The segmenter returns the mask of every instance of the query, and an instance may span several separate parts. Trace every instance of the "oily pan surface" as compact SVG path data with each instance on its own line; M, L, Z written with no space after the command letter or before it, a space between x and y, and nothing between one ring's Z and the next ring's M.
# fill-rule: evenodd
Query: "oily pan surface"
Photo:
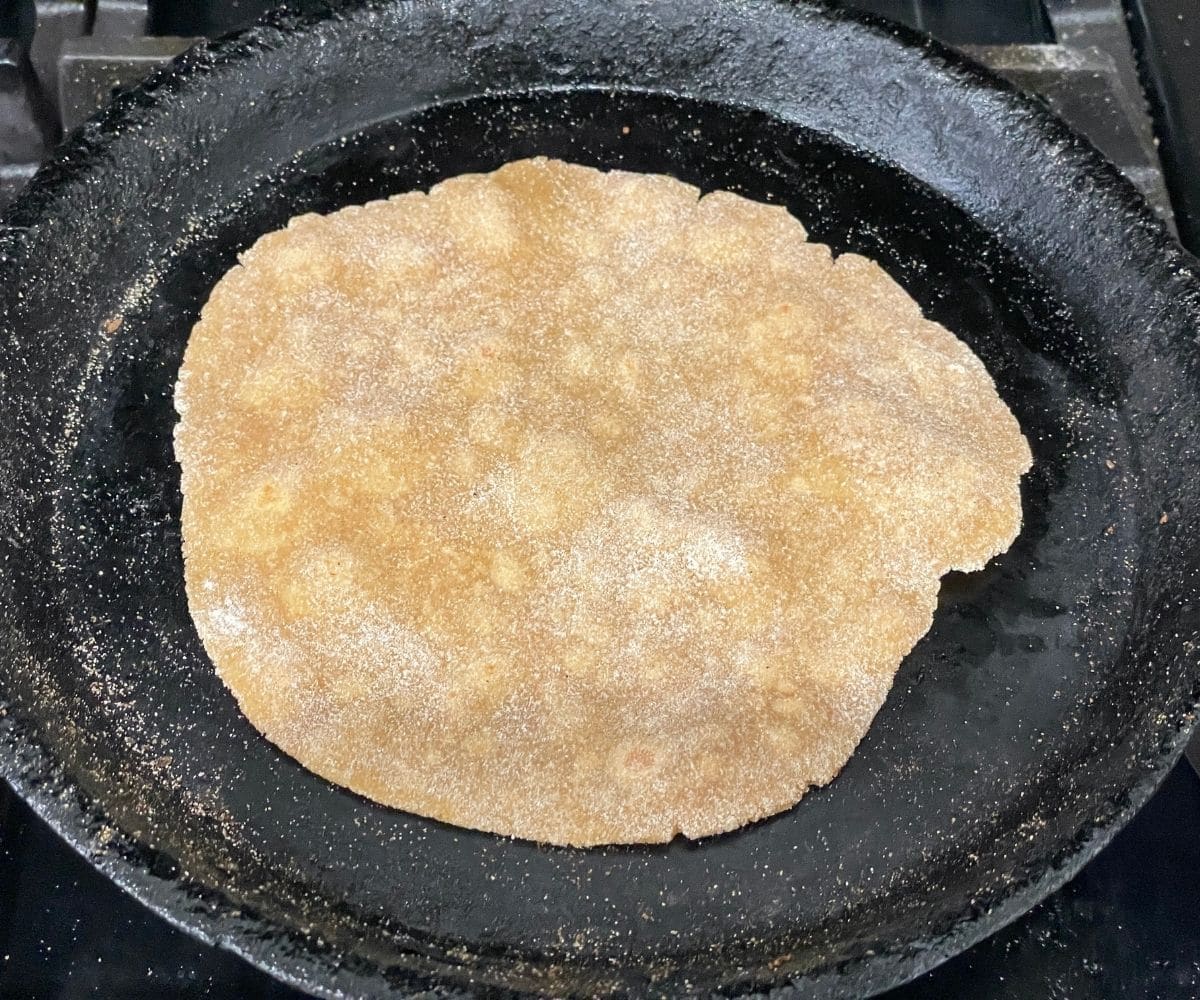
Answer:
M811 243L786 210L673 180L534 159L321 217L308 214L261 238L216 286L189 341L176 396L187 594L199 634L219 673L258 730L315 772L376 800L459 825L557 843L650 842L722 832L788 807L841 769L883 702L900 661L929 626L943 572L978 568L1009 545L1021 526L1019 479L1031 462L1028 446L978 358L944 328L924 320L912 299L873 262Z

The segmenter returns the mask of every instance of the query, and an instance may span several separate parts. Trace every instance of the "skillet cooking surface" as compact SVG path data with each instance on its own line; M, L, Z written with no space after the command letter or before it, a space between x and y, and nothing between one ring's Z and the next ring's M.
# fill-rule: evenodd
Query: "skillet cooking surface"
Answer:
M804 995L857 995L906 979L1015 917L1070 876L1150 793L1182 748L1200 684L1192 651L1196 632L1195 344L1200 307L1196 264L1171 243L1116 172L1040 109L937 49L843 15L773 4L460 0L438 5L355 3L305 21L286 17L190 55L79 132L12 211L0 276L4 308L1 723L7 777L81 852L167 918L315 991L457 990L476 984L559 993L744 991L800 980ZM702 843L592 850L551 848L465 831L375 805L312 776L257 735L212 672L187 613L179 548L179 478L171 447L173 385L187 335L212 285L254 239L300 211L329 211L539 152L593 165L654 171L787 204L819 240L872 256L984 360L1033 446L1036 466L1024 483L1025 526L1016 544L980 574L947 577L933 628L904 663L888 702L840 778L783 815Z

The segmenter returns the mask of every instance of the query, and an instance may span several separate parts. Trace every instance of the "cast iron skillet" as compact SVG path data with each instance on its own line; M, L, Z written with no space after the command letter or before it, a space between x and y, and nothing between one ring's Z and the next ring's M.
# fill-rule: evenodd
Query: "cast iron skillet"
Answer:
M473 988L591 994L744 992L789 984L808 997L869 993L913 976L1012 919L1073 874L1151 792L1181 750L1197 699L1197 395L1198 271L1114 170L1040 107L918 37L811 6L712 0L449 0L439 3L352 2L315 15L282 14L242 35L193 51L77 132L9 213L0 278L2 301L0 768L18 791L96 866L171 921L317 993L456 993ZM173 383L187 334L211 286L244 246L300 211L327 211L534 153L650 171L786 203L821 241L874 256L985 360L1034 447L1036 466L1024 483L1025 527L1015 546L981 573L947 579L933 630L904 663L890 698L843 775L784 815L702 843L601 850L560 850L452 828L367 802L312 776L256 735L214 675L189 620L181 579L178 472L171 449Z

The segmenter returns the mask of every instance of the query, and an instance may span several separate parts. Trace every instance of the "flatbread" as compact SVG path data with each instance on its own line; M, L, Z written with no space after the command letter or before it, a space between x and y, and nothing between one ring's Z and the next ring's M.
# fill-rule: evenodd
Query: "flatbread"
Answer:
M980 360L869 260L812 243L786 210L656 176L595 169L539 158L324 216L304 215L260 239L216 286L190 339L176 392L187 597L210 659L255 728L311 770L374 800L465 827L573 846L715 835L786 808L839 773L883 702L901 660L930 625L942 573L977 569L1012 542L1021 525L1020 479L1031 452Z

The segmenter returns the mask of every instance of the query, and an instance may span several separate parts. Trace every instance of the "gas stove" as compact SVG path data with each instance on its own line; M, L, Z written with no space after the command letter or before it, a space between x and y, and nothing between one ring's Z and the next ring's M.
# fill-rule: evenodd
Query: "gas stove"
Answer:
M964 50L1016 85L1041 97L1111 158L1194 252L1200 249L1200 102L1192 101L1188 83L1200 78L1200 7L1192 0L928 0L856 0L851 6L905 23ZM886 995L893 1000L950 997L1006 998L1134 996L1181 1000L1200 996L1200 821L1200 777L1182 762L1136 819L1072 882L1015 923L915 982ZM0 998L153 997L299 997L229 953L197 942L143 908L90 868L0 783ZM0 206L13 197L64 133L84 120L116 88L131 85L198 39L231 31L258 16L269 4L252 0L0 0Z

